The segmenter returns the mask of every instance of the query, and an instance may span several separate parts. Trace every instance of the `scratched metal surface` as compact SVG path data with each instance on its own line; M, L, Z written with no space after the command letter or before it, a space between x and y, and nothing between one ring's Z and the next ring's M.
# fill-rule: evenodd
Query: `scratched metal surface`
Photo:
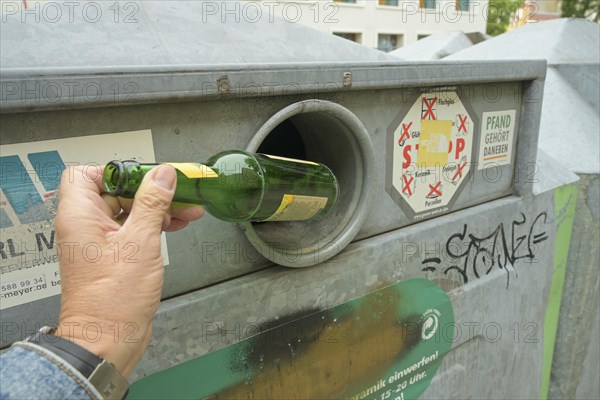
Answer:
M299 98L274 97L246 102L238 100L138 106L116 108L5 114L1 126L2 143L20 142L146 129L152 129L156 158L160 161L177 160L202 160L219 151L234 148L245 148L255 132L269 116ZM167 269L164 296L169 297L263 268L269 265L249 244L239 229L234 225L207 216L184 231L167 235L171 264ZM387 194L385 187L387 162L385 158L387 131L406 95L404 90L389 90L348 93L324 96L350 109L364 124L372 139L376 157L375 205L356 239L366 238L413 223ZM456 209L512 194L514 190L512 166L503 166L498 179L490 180L483 174L474 174L472 182L468 182L456 201ZM514 103L513 96L520 88L518 83L497 84L506 96L493 103L480 98L484 85L474 86L476 94L471 105L478 115L485 111L520 107L521 103ZM43 314L38 314L38 304L31 304L3 311L3 318L25 324L25 316L36 319L48 315L45 302ZM328 230L328 226L312 226L307 234L317 235ZM522 129L518 137L535 136L535 133ZM522 178L534 171L524 166ZM68 162L85 164L88 160L64 160ZM524 137L520 142L523 148L527 142ZM380 104L374 113L372 104ZM519 149L529 152L531 158L531 149ZM477 139L472 146L478 148ZM194 252L194 257L190 257L190 251Z
M549 68L546 89L548 96L542 111L542 123L540 137L540 148L544 148L558 161L558 165L579 175L577 206L561 305L549 395L550 399L577 398L600 398L600 383L597 378L588 376L587 370L599 371L600 365L598 354L598 335L594 333L600 311L600 275L598 271L600 248L600 160L597 149L600 145L600 120L598 110L598 94L600 90L600 64L574 64L567 67ZM570 141L568 146L557 146L566 119L574 122L573 132L577 132L577 140Z
M313 96L299 95L292 98L279 96L262 99L234 99L227 101L216 101L75 110L4 114L0 131L2 143L24 142L145 129L152 129L156 158L160 161L202 160L219 151L234 148L244 148L261 125L273 114L289 104ZM168 234L167 239L171 265L167 267L164 297L170 297L265 268L272 265L259 255L236 226L207 216L200 222L193 225L183 232ZM412 223L387 193L385 187L387 162L385 158L387 130L411 89L403 90L394 89L348 93L335 93L321 96L346 107L360 119L369 133L377 156L375 160L376 181L373 185L375 193L374 205L356 240L367 238L405 226ZM514 94L521 91L521 83L497 83L502 97L494 102L487 101L481 96L487 86L475 84L470 105L478 115L489 110L518 109L522 106L528 118L521 123L518 136L517 160L532 160L535 156L535 144L536 103L522 104L519 98L515 104ZM476 173L457 198L454 208L459 209L517 192L526 194L531 184L528 178L533 171L527 163L521 163L521 179L513 179L513 164L502 167L497 179L489 180L486 174ZM58 314L58 299L51 298L4 310L1 319L12 323L23 334L41 323L51 322ZM313 223L307 235L325 235L331 227ZM10 334L2 337L4 347L19 336ZM478 149L478 138L472 145ZM373 104L378 105L374 113Z
M595 371L599 369L597 324L600 311L600 276L598 272L600 233L600 158L597 150L600 146L600 44L600 25L583 19L569 19L565 18L531 25L455 54L449 58L460 60L489 59L491 55L498 59L519 60L525 58L539 58L548 60L548 69L545 84L545 96L542 109L539 144L539 153L547 153L552 160L538 158L537 162L541 171L567 170L579 175L577 206L560 311L556 346L554 352L549 398L555 399L570 398L600 398L600 384L596 376L591 377L587 371ZM551 181L536 183L534 193L545 188ZM523 46L513 46L517 42Z
M55 58L46 55L52 44L84 38L76 35L76 24L36 26L38 41L26 38L37 58L31 60L22 50L23 37L19 31L2 31L2 122L0 136L3 144L152 128L157 160L202 160L221 149L244 148L258 128L275 112L296 101L315 97L333 100L354 112L367 128L377 155L376 204L354 243L337 256L315 268L295 270L274 266L254 254L238 228L209 217L184 232L168 235L171 264L166 270L165 297L156 319L154 340L135 372L134 379L213 351L242 338L243 327L307 309L332 307L372 291L375 286L423 276L438 282L451 296L461 334L424 398L539 398L543 324L553 262L555 220L552 191L542 190L531 196L533 182L522 178L513 184L510 168L503 168L501 182L487 182L477 177L461 194L456 204L462 210L413 225L385 192L385 140L387 128L403 104L406 88L471 84L478 88L471 105L479 115L485 111L518 108L521 121L518 137L517 159L524 163L535 159L544 65L538 62L478 62L400 64L377 52L328 36L315 37L299 26L283 26L266 33L257 26L237 26L238 31L202 31L209 25L193 24L194 11L185 16L173 1L173 15L180 23L165 20L170 31L165 32L155 3L140 2L145 20L134 28L94 26L89 35L114 35L118 38L110 52L94 52L88 37ZM471 268L462 272L447 267L464 262L466 257L445 257L439 253L451 236L465 231L481 238L494 233L520 249L518 261L514 252L500 255L514 260L514 267L500 268L497 264L477 278ZM59 298L55 297L2 311L2 327L15 330L2 333L2 346L22 337L39 325L56 319ZM101 96L90 103L79 93L73 97L66 91L54 103L19 93L25 83L65 87L95 83L101 88ZM538 241L535 253L529 253L522 242L514 243L508 230L515 221L527 242ZM502 95L493 101L482 97L485 82L500 86ZM244 88L255 82L274 82L262 98ZM182 32L169 36L173 27L194 35L194 50L179 41ZM135 88L135 96L121 95L115 100L114 86ZM354 74L352 88L342 88L342 73L349 70ZM227 74L230 89L221 94L217 81ZM147 47L153 34L161 37L156 51ZM495 343L491 340L495 324L499 325L502 337ZM284 87L291 82L298 84L298 94L289 90L283 97ZM264 51L264 44L281 44L280 52ZM554 175L554 188L568 181ZM218 254L207 254L207 245L217 246ZM327 39L326 45L298 47ZM523 87L531 102L522 102ZM82 58L82 49L93 50ZM92 67L80 65L84 58ZM217 326L225 335L214 333Z
M551 182L548 189L523 199L512 197L497 200L422 223L354 243L341 254L317 268L297 270L275 267L163 302L155 321L155 334L148 352L134 373L134 380L224 347L254 333L257 325L303 310L327 309L368 293L381 286L416 277L426 277L437 282L450 295L455 312L455 343L431 385L421 398L427 399L498 398L530 399L538 398L541 379L544 321L553 269L556 224L560 217L554 214L553 189L576 180L568 171L543 169L538 177L539 182ZM453 235L464 232L478 238L489 237L505 240L512 251L496 253L499 259L512 258L512 265L503 270L496 262L489 271L478 262L479 279L472 266L474 251L463 257L445 256L442 249ZM466 265L470 266L462 272L447 268L453 265ZM465 246L479 244L486 248L485 241L466 241ZM526 222L516 228L515 236L511 236L513 222ZM423 262L438 256L442 262ZM531 252L526 250L529 243L535 249Z
M221 348L244 337L245 327L252 326L303 310L329 308L370 292L379 286L417 277L426 277L435 281L450 294L454 306L457 334L453 348L424 398L539 398L543 323L552 273L555 221L552 191L524 201L515 197L504 198L352 244L344 252L317 268L303 269L288 269L275 267L163 302L155 322L155 336L146 355L134 373L135 379ZM440 253L450 237L465 230L477 237L486 237L496 231L498 239L505 239L514 252L499 254L500 258L513 257L514 265L502 270L496 263L486 275L486 268L479 264L480 278L476 277L471 265L463 272L446 269L452 264L463 265L474 253L456 259ZM522 222L526 222L517 229L518 237L526 237L521 244L512 241L509 230L514 221ZM441 263L423 262L433 257L441 258ZM536 248L532 254L526 251L527 242Z
M600 275L598 271L600 263L600 177L596 174L579 174L580 180L576 184L578 191L577 205L569 254L559 318L558 330L552 369L552 381L550 387L549 398L554 399L572 398L583 399L600 398L600 384L597 377L590 376L588 370L598 371L600 367L600 359L598 355L598 320L600 312Z
M135 26L122 26L102 30L102 23L90 27L79 20L67 23L48 24L44 21L27 32L10 15L8 24L2 24L2 70L0 74L2 115L0 142L6 144L147 129L152 129L156 156L159 161L203 160L221 150L246 147L256 131L276 112L297 101L314 98L331 100L346 107L362 121L370 135L376 155L375 205L356 239L365 240L412 224L385 190L386 152L386 132L415 88L463 85L474 89L469 104L479 117L484 111L516 109L520 119L515 157L522 171L515 180L510 166L501 167L499 180L490 181L476 174L456 199L456 210L513 194L528 196L533 183L526 176L532 172L527 163L535 158L545 63L535 61L511 62L401 63L379 52L296 25L267 30L243 23L236 26L192 23L199 17L197 5L187 2L171 2L172 12L181 17L180 24L158 21L162 9L152 2L139 2L145 20ZM184 231L167 235L171 266L167 267L164 296L169 298L270 267L271 263L259 256L236 226L208 217ZM3 330L0 345L4 347L43 324L56 321L60 301L55 297L3 310L1 317ZM90 37L117 34L119 39L109 51L94 51L87 36L83 42L75 33L81 28L89 29ZM188 28L198 52L189 52L190 46L176 42L183 28ZM77 91L90 83L100 88L100 95L91 101ZM45 52L64 43L68 39L76 42L57 57L47 57ZM343 72L352 71L352 87L342 87ZM149 43L156 44L160 55L144 53ZM334 227L314 225L314 233L326 232ZM25 38L33 55L31 59L21 45ZM73 93L65 89L59 94L52 92L57 87L78 89ZM38 91L38 97L30 93L31 86L49 89ZM219 85L223 76L228 76L228 85ZM104 36L95 46L104 46Z
M568 98L561 96L551 96L542 113L543 122L540 138L540 148L545 148L558 160L561 167L576 173L579 177L577 206L570 249L559 321L549 398L600 398L600 384L597 379L586 376L587 369L596 370L600 367L598 357L588 356L598 352L598 336L593 334L600 310L600 275L598 271L600 247L600 158L596 149L600 144L600 120L598 112L598 94L600 90L600 63L589 65L576 64L568 68L549 69L547 87L552 88L547 92L556 94L561 87L568 89L560 93L572 93ZM562 117L574 121L578 125L573 132L578 132L578 145L560 148L556 146L562 127L553 113L559 110L569 110ZM589 76L585 86L575 77ZM579 109L567 108L567 104L572 107L578 105ZM588 355L582 363L582 354ZM590 67L595 68L595 72L590 72Z

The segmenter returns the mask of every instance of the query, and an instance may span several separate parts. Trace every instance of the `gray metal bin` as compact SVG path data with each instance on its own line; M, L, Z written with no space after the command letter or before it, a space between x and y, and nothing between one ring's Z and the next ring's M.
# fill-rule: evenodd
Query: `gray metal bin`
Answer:
M577 174L579 178L577 203L572 242L564 278L565 289L560 304L560 315L548 394L548 398L600 398L600 385L597 379L586 372L600 370L600 348L598 338L600 315L600 275L599 271L600 215L600 157L598 153L600 146L600 26L596 23L581 19L560 19L531 25L493 39L483 44L457 53L450 58L458 60L494 59L515 60L534 57L548 60L548 70L544 89L545 95L542 111L539 148L553 159L553 164Z
M45 323L55 321L58 312L57 277L48 275L56 269L56 259L38 261L52 253L52 208L56 178L39 172L49 165L101 162L120 157L171 161L202 160L221 150L239 148L319 161L331 167L340 179L341 202L325 220L303 223L229 224L208 216L181 232L166 235L164 299L156 318L154 340L134 374L134 397L161 397L162 377L200 397L203 382L188 378L198 375L196 360L216 372L220 367L203 358L263 333L292 322L302 324L309 316L335 309L348 321L353 305L344 313L337 308L408 280L427 279L454 309L454 319L444 326L449 348L434 359L437 364L448 354L424 396L428 398L487 397L539 398L551 323L546 323L552 297L553 273L571 223L571 184L576 178L565 171L549 175L534 169L546 62L539 61L507 62L401 63L394 58L335 37L253 12L235 23L223 23L204 2L133 2L137 23L128 24L102 18L92 24L76 14L73 20L22 22L21 10L6 15L2 27L2 92L3 238L2 283L39 275L55 285L28 298L9 297L2 310L2 346L7 346ZM339 391L319 394L334 397L361 385L373 388L369 373L348 378L303 375L307 370L294 370L294 351L290 368L308 388L314 381ZM371 338L364 354L377 353L383 364L394 361L368 323L359 337ZM20 169L29 170L30 181L24 180L35 201L23 205L15 200L24 189L10 186ZM420 328L439 318L423 312ZM367 320L383 313L376 300ZM348 342L344 352L360 351L360 343ZM317 352L324 364L336 358L326 352ZM545 184L534 196L534 180L544 180ZM419 306L418 298L400 300ZM345 329L333 318L332 329ZM16 43L30 43L26 51ZM283 388L288 395L301 392Z

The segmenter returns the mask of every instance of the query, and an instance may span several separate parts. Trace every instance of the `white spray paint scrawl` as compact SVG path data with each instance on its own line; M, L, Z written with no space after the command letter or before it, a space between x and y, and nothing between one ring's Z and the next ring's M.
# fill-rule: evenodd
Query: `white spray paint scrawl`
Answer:
M53 219L57 203L56 191L58 187L62 170L67 167L79 165L100 166L114 159L134 159L144 162L155 162L151 130L79 137L0 146L0 309L4 309L60 294L60 280ZM164 264L169 264L165 235L161 236ZM85 251L81 243L78 251ZM91 248L90 255L96 250Z

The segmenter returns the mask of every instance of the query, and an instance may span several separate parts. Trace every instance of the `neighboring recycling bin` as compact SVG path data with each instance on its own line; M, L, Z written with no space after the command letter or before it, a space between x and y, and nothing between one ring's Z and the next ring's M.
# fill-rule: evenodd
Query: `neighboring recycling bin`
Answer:
M491 40L479 46L457 53L450 58L458 60L497 59L516 60L530 58L542 58L548 60L548 70L544 89L545 95L542 111L539 148L551 157L555 166L574 172L579 177L577 207L569 256L564 274L564 291L560 305L560 315L549 386L548 397L554 399L591 399L600 398L600 383L596 376L600 366L600 287L599 255L600 233L600 132L600 24L582 19L560 19L527 26ZM539 170L544 167L539 159Z
M417 61L438 60L443 59L457 52L470 47L474 45L469 36L460 30L453 32L438 32L415 42L392 51L389 54L407 61Z
M224 23L216 2L132 2L136 24L115 23L110 17L91 23L76 13L73 20L28 22L19 7L2 22L2 127L2 343L4 347L57 318L60 290L52 220L59 169L78 163L102 163L114 158L134 158L145 161L200 161L221 150L240 148L321 162L331 167L340 180L340 203L326 219L302 223L229 224L208 216L181 232L166 235L163 251L167 262L162 303L156 318L153 342L132 376L131 398L346 398L409 399L423 394L423 398L538 398L553 344L555 274L568 250L576 191L571 183L578 178L566 171L536 171L535 164L545 62L400 63L393 57L317 31L267 16L243 3L226 3L245 15L235 23ZM533 195L534 180L544 182Z

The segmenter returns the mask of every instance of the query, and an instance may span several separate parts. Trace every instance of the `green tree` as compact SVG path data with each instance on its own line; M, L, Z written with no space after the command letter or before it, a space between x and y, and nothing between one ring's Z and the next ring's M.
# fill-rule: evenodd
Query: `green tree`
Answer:
M495 36L504 33L512 18L516 15L519 8L523 6L525 0L490 0L489 2L487 20L487 25L486 30L488 34ZM591 0L595 2L600 0Z
M563 0L561 3L561 17L587 18L597 22L599 22L600 14L600 0Z

